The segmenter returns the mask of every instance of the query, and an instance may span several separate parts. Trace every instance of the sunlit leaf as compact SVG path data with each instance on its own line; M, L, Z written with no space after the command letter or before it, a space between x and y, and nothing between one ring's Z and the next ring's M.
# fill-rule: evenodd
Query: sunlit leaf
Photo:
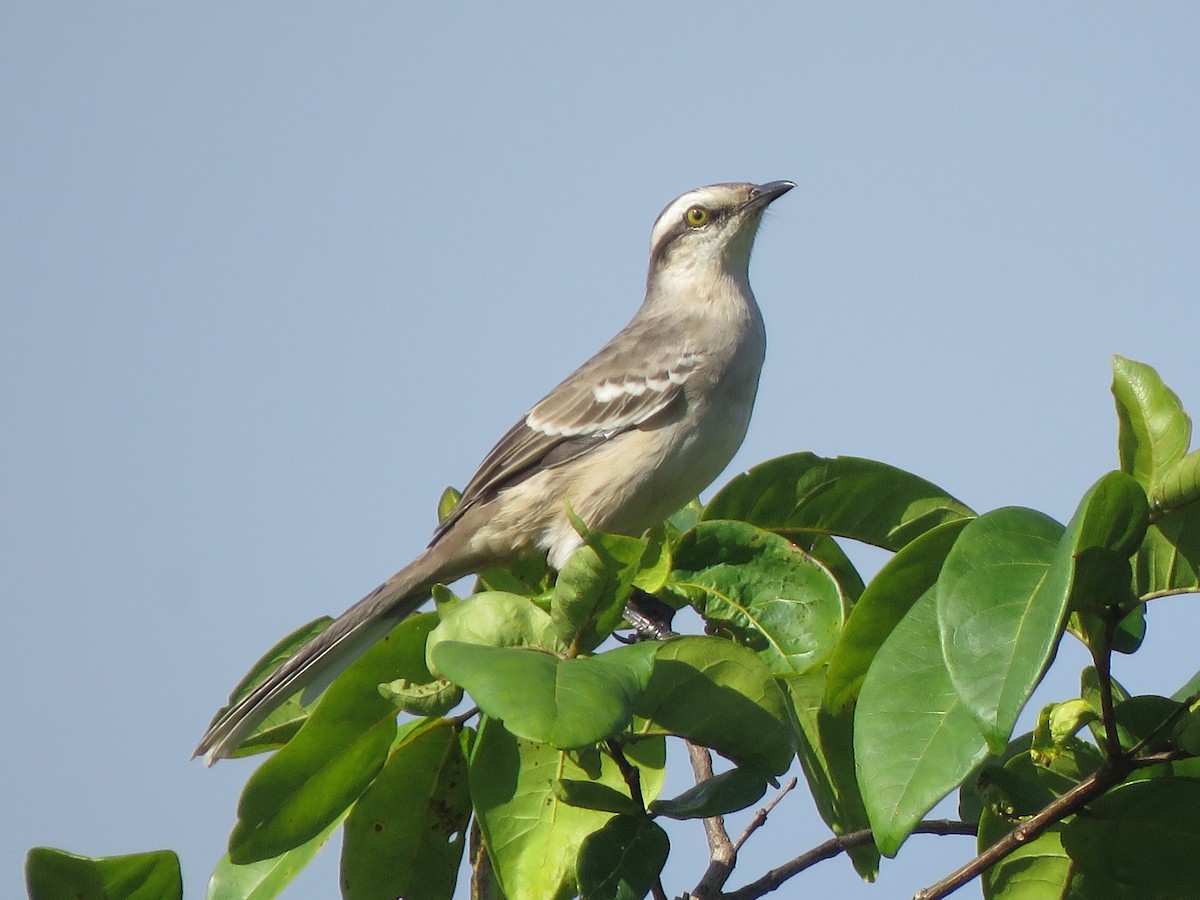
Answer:
M100 858L89 858L46 847L37 847L27 853L25 872L29 900L179 900L182 896L182 881L178 857L171 851L158 851Z
M784 538L741 522L707 520L685 535L675 550L675 566L668 583L671 589L686 596L714 628L758 652L774 673L782 675L802 673L820 664L831 651L841 626L843 602L838 585L826 568Z
M659 645L653 675L636 712L647 721L647 728L675 734L719 752L737 764L771 774L780 774L788 769L795 751L795 736L784 695L768 668L753 651L718 637L680 637Z
M977 718L994 753L1004 748L1018 715L1056 649L1067 614L1072 564L1070 541L1063 541L1063 527L1039 512L1020 508L1005 508L983 515L966 526L947 556L936 585L935 597L946 669L966 708Z
M344 900L390 900L399 896L411 900L449 900L453 896L470 810L466 763L455 728L444 720L434 725L417 723L405 740L400 741L377 777L355 805L346 823L341 864L341 881Z
M969 519L961 519L934 528L909 543L881 568L857 602L838 639L830 661L826 685L825 701L831 710L843 709L857 698L863 680L880 646L915 602L935 585L946 555Z
M1174 593L1200 592L1200 505L1191 505L1185 509L1167 516L1150 527L1136 561L1137 588L1142 597Z
M1149 495L1153 496L1160 480L1187 452L1191 435L1191 423L1177 395L1165 385L1156 371L1150 366L1114 355L1112 391L1116 403L1119 422L1119 454L1122 470L1136 478Z
M622 536L593 533L588 535L589 543L574 552L560 573L550 598L552 620L561 644L586 653L599 645L619 624L646 546L645 542Z
M631 645L590 657L566 659L545 652L443 641L433 649L433 658L439 670L470 693L473 700L488 716L504 721L506 728L518 736L566 749L583 747L617 735L626 728L651 676L657 646L651 642Z
M559 639L551 616L528 598L499 591L478 593L445 612L441 621L429 636L426 649L426 662L431 672L438 673L433 657L436 646L444 640L501 647L529 647L562 653L567 649Z
M953 790L988 752L974 715L966 708L952 684L942 656L934 595L928 592L917 601L881 646L862 686L855 715L854 746L863 798L879 850L892 857L917 823L936 802Z
M396 707L379 693L379 685L400 677L423 682L433 680L424 663L426 638L437 622L437 614L427 613L408 618L364 654L330 685L312 714L295 737L250 777L238 805L238 821L229 839L230 859L238 865L279 855L311 840L360 796L385 762L396 731Z
M822 458L809 453L797 453L767 461L732 479L704 509L704 519L738 519L791 538L810 533L833 534L896 550L924 532L944 522L972 516L971 510L932 483L886 464L852 457Z
M798 758L820 815L834 833L841 835L870 827L855 770L853 709L847 707L832 713L824 704L826 669L822 668L804 675L785 678L783 683L791 700L798 727ZM858 874L866 880L873 880L878 873L879 852L873 843L851 848L847 852Z
M299 730L315 703L301 703L301 695L297 694L274 709L234 751L229 754L230 758L244 757L276 749L286 743ZM228 705L217 712L214 723L232 706L241 701L259 684L302 646L326 628L332 621L331 617L323 616L301 627L285 637L262 656L232 691Z
M494 874L507 898L562 898L570 896L575 888L575 862L585 837L601 829L612 817L612 813L571 806L557 795L555 786L563 780L585 780L594 779L573 754L545 745L517 738L495 721L485 718L470 757L470 788L475 811L494 866ZM666 743L660 738L647 738L625 748L625 756L638 770L642 793L648 802L656 798L662 784ZM595 779L617 792L628 790L616 764L603 753L594 758L600 768Z
M382 695L394 703L399 710L416 716L439 717L444 715L460 703L463 695L462 689L445 679L438 679L422 684L414 684L405 679L399 679L379 686Z
M280 894L323 847L332 833L343 821L344 815L337 818L322 831L307 842L278 856L240 865L233 864L227 854L223 855L213 872L208 885L207 900L270 900Z
M1188 454L1164 472L1156 483L1151 500L1156 512L1162 514L1179 510L1186 506L1200 502L1200 449Z

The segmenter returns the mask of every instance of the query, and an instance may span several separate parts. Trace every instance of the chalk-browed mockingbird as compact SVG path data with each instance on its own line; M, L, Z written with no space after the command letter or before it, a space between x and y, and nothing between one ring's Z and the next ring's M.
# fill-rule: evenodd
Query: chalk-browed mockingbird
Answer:
M213 723L195 751L209 763L230 754L276 706L302 689L318 690L425 601L432 587L534 552L547 552L549 564L559 570L582 541L568 517L568 505L590 528L637 536L688 503L724 469L744 439L765 353L765 328L747 278L753 242L765 207L794 186L790 181L762 184L716 184L685 193L663 209L652 228L646 298L630 322L596 354L536 404L490 451L423 553L339 617Z

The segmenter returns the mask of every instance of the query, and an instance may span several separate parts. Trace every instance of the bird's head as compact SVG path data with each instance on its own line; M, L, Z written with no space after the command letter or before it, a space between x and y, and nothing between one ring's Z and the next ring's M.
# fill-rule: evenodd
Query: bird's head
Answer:
M651 233L649 279L651 283L674 282L724 275L742 281L746 280L750 255L756 233L764 211L769 204L795 186L791 181L775 181L759 185L750 183L720 183L688 191L670 203L658 216Z

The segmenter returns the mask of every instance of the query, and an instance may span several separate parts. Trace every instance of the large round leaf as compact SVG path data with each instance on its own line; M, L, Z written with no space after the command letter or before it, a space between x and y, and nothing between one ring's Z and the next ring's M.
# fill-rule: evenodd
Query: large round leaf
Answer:
M718 637L681 637L659 645L653 675L636 712L647 720L647 730L660 729L716 750L739 765L779 775L790 766L795 750L795 736L785 697L772 673L753 651Z
M838 583L823 565L779 535L737 521L702 522L684 536L675 552L675 567L667 584L686 596L708 622L757 652L776 675L791 675L809 671L824 661L834 646L842 623L843 600Z
M629 792L619 768L605 753L567 752L544 744L519 739L493 719L484 719L470 758L470 790L475 812L499 882L505 896L513 898L567 898L574 894L576 861L585 838L603 828L614 814L571 805L560 796L562 781L592 780L616 791ZM626 746L624 755L637 771L644 799L653 801L662 786L665 757L665 741L651 738Z
M945 522L972 516L972 511L936 485L902 470L876 461L851 457L822 458L809 453L797 453L767 461L734 478L704 509L704 519L739 519L792 538L809 533L836 534L896 551L923 532Z
M505 727L515 735L565 749L584 747L618 735L629 724L635 707L651 676L656 645L652 643L635 644L591 657L567 659L546 652L443 641L433 649L433 659L441 672L469 692L478 706L489 716L504 721Z
M1005 508L983 515L966 526L946 558L936 585L936 603L945 664L955 688L969 710L976 716L993 752L1002 752L1018 716L1054 653L1067 615L1072 570L1069 549L1060 552L1064 528L1042 513L1022 508Z

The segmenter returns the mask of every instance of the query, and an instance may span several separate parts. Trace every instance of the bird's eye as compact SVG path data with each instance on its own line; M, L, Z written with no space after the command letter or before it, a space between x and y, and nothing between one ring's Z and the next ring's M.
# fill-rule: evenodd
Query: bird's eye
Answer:
M697 205L689 208L685 214L685 220L688 225L695 228L699 228L705 225L709 219L709 213L707 209L702 206Z

